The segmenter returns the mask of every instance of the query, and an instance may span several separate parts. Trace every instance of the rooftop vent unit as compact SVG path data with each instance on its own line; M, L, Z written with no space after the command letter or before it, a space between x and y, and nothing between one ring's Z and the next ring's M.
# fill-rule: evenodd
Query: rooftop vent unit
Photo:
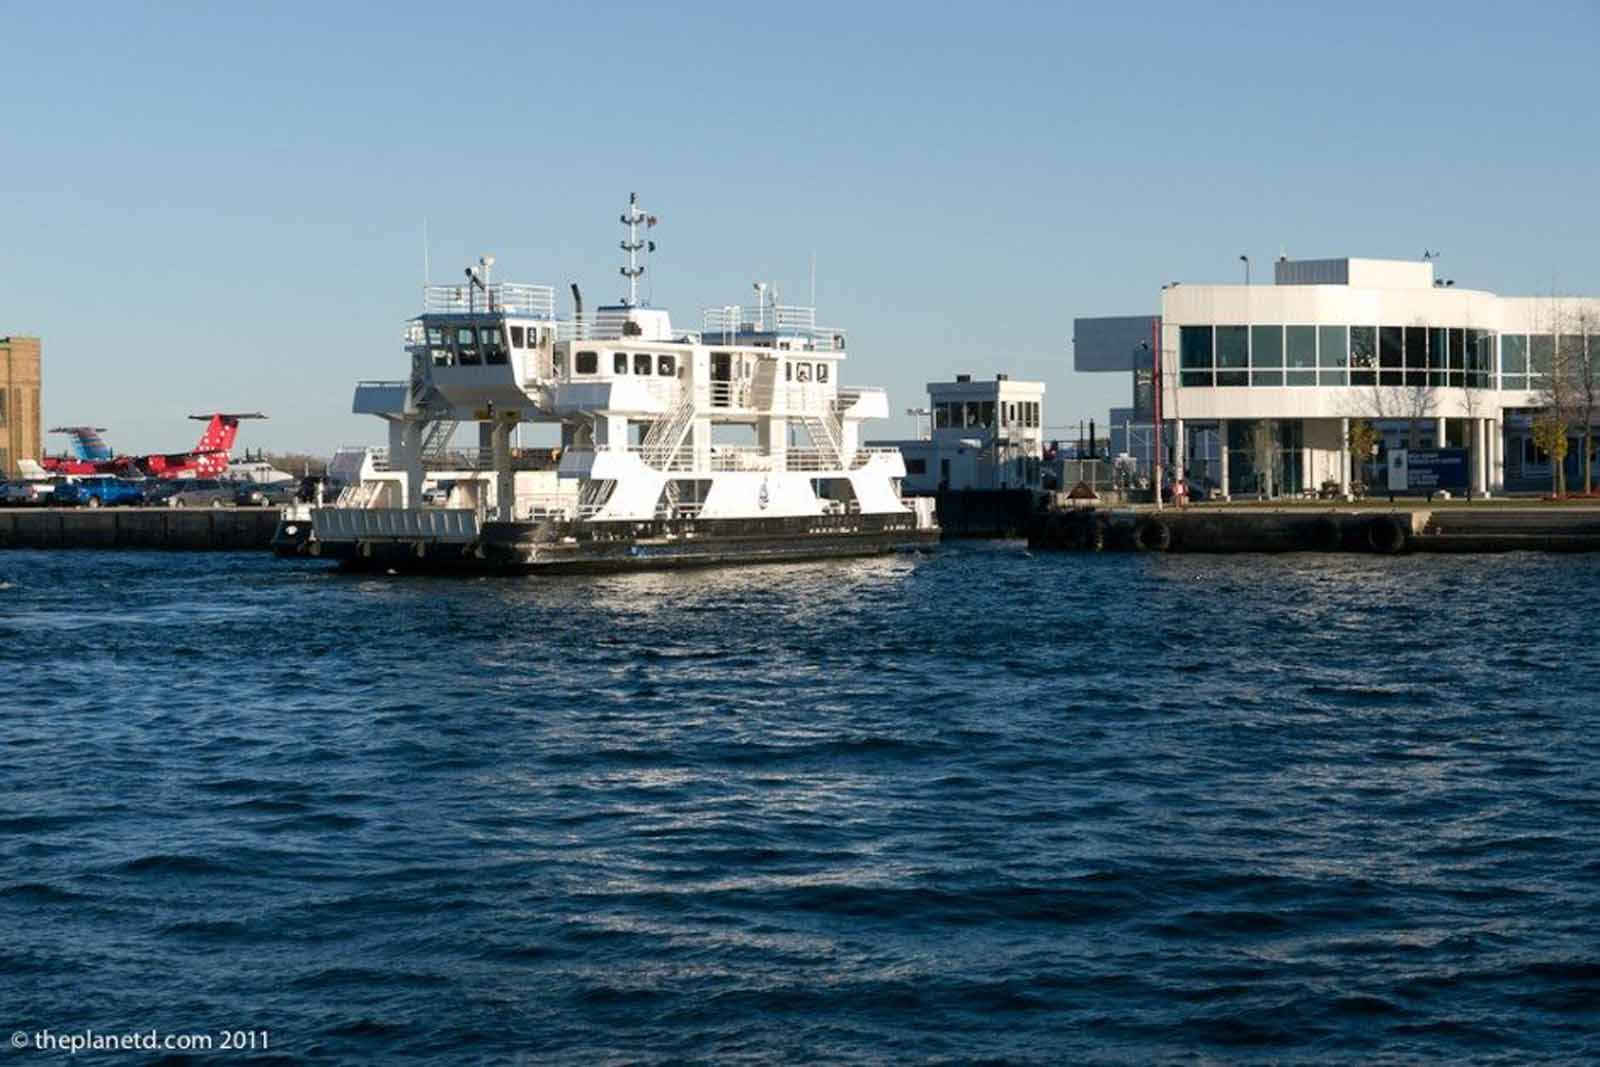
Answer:
M957 374L955 379L957 383L969 383L972 379L970 374Z

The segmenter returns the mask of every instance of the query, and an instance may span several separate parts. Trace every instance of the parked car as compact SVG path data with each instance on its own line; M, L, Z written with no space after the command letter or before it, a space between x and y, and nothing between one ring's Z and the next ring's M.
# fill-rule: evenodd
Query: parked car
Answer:
M58 486L69 483L67 478L58 476L54 478L23 480L6 483L0 502L12 507L31 507L48 506L51 501L51 495Z
M444 480L424 489L421 495L422 504L433 506L443 506L448 502L450 495L456 484L454 480Z
M306 476L301 479L295 498L298 502L309 503L317 503L319 487L322 493L321 499L325 504L332 505L344 487L342 482L327 476Z
M234 503L235 485L214 479L177 479L172 489L163 494L165 503L171 507L222 507Z
M51 494L50 503L55 506L83 506L94 508L119 505L136 506L144 504L144 488L141 482L127 479L111 478L90 478L56 485Z
M237 485L233 502L239 506L280 506L294 502L296 494L296 485L290 482L265 483L248 482Z

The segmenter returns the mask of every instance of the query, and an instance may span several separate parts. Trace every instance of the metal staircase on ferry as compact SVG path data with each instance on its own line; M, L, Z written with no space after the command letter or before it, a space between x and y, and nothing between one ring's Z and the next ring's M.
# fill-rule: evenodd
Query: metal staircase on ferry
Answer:
M673 464L688 432L696 410L693 393L686 389L678 404L667 417L654 422L641 443L641 457L644 463L659 470L669 470Z
M441 463L448 458L449 449L460 422L453 419L442 419L430 422L424 434L420 450L424 463Z
M830 466L836 465L841 469L846 466L842 420L837 411L833 410L824 415L798 413L794 416L804 427L813 444Z
M386 483L379 481L370 481L348 486L341 490L334 505L338 508L351 509L367 509L376 507L386 487Z

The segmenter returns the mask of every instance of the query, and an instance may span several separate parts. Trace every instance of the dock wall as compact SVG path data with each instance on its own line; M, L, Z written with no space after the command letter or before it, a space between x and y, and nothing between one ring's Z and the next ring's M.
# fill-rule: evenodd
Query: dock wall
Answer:
M277 508L230 507L198 509L153 508L51 509L0 509L0 548L77 549L229 550L268 550L280 515Z
M1029 531L1030 546L1042 549L1214 553L1321 551L1384 554L1413 553L1488 553L1512 551L1579 552L1600 551L1600 508L1480 508L1383 510L1197 508L1186 510L1139 509L1059 511L1041 515Z
M1023 537L1032 526L1041 495L1030 489L1003 489L999 490L941 490L935 494L936 512L942 535L946 539Z

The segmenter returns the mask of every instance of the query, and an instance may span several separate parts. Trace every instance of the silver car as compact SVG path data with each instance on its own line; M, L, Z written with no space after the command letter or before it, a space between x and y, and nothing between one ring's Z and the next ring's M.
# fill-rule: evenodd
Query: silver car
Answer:
M164 496L168 506L177 508L192 507L211 507L218 508L234 504L236 488L233 484L211 479L185 479L178 482L171 493Z
M0 489L0 504L10 507L39 507L48 506L56 486L66 483L69 479L58 476L53 478L23 480L8 482Z

